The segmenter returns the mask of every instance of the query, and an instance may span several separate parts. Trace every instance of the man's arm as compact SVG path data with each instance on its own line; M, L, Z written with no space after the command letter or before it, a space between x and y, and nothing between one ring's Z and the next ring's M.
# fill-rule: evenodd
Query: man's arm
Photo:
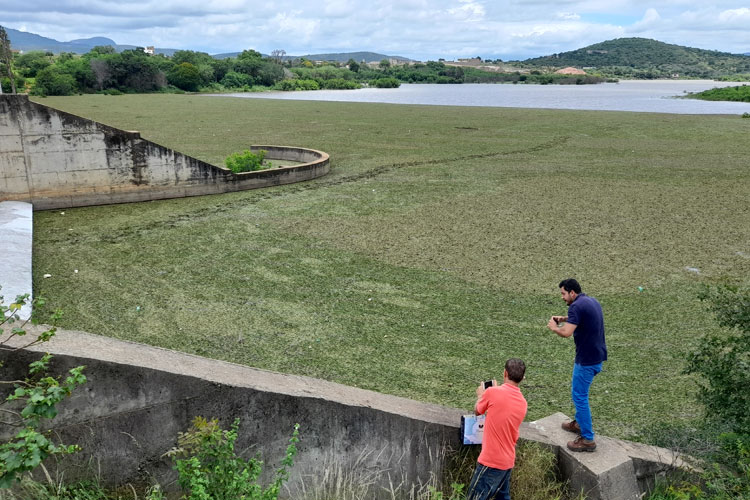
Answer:
M566 338L571 336L574 332L577 326L577 325L571 323L565 322L561 327L559 324L560 321L567 321L567 317L554 316L549 319L547 326L550 330L554 332L558 335Z

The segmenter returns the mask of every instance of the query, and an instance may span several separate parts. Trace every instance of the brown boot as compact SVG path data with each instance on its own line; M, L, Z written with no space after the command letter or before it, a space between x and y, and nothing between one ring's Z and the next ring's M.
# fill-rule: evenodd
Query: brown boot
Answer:
M572 451L577 452L594 452L597 446L594 440L588 440L580 436L574 440L567 443L567 448Z
M572 420L572 421L564 423L561 424L562 429L569 432L575 433L580 435L581 431L581 430L576 420Z

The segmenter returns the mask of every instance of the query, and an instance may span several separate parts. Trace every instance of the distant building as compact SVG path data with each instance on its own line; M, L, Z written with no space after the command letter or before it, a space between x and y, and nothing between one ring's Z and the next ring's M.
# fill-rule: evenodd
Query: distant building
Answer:
M143 49L143 50L146 54L153 55L155 52L155 47L153 46L148 46Z

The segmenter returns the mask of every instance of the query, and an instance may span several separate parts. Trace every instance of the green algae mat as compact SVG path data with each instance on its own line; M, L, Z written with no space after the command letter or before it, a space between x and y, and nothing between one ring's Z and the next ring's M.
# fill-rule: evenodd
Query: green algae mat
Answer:
M277 371L311 376L400 396L470 409L478 381L501 376L506 357L521 357L529 367L522 388L529 402L529 420L560 411L573 414L568 388L574 353L572 339L561 339L545 328L549 316L566 312L556 283L572 275L603 304L610 358L591 389L596 430L617 437L633 437L653 423L695 420L702 409L694 402L695 380L682 374L685 357L701 336L718 328L697 295L703 284L747 282L750 271L750 121L740 117L316 102L157 94L112 96L94 95L39 99L41 103L127 130L139 130L145 138L221 166L226 156L255 144L293 145L323 150L331 155L331 174L307 183L230 194L131 204L36 212L34 224L34 292L65 312L62 326Z

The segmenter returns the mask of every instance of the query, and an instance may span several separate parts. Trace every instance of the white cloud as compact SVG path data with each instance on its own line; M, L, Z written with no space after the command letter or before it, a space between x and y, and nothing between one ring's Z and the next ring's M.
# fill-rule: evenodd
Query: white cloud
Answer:
M230 52L251 48L267 53L276 48L283 48L291 55L339 51L369 50L424 60L430 59L477 56L519 59L572 50L594 43L623 36L643 36L671 43L732 52L750 52L750 10L746 0L716 0L700 3L695 0L557 0L354 0L321 0L314 2L295 0L218 0L209 2L201 0L29 0L20 3L0 2L0 17L4 26L28 31L63 41L94 36L106 36L121 44L144 45L205 51L211 53Z
M661 16L657 10L653 8L649 8L645 13L642 19L630 27L629 31L636 33L652 29L661 22Z
M469 0L461 0L462 5L458 7L450 8L447 11L449 15L453 17L453 21L481 21L485 15L485 11L484 6L477 2Z
M725 10L719 14L719 21L726 24L726 25L746 29L750 29L750 8L744 7L742 8Z

